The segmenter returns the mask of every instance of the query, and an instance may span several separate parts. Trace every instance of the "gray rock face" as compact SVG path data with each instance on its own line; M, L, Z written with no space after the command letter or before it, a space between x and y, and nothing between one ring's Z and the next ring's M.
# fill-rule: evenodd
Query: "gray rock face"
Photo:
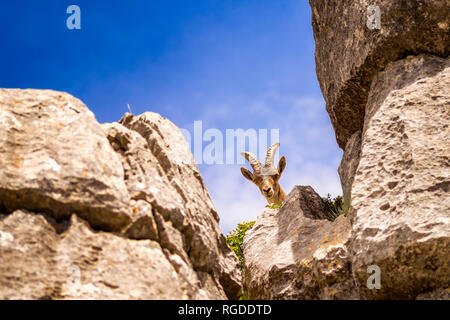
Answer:
M381 29L369 29L367 24L369 1L332 1L310 0L316 49L317 74L339 145L345 150L339 169L344 196L350 203L348 218L341 216L333 222L315 219L296 203L303 203L303 207L309 207L310 202L297 191L290 194L287 202L278 210L266 210L258 218L254 227L245 238L245 263L244 284L248 289L249 297L263 299L448 299L450 284L450 199L449 195L450 175L450 93L449 30L448 1L377 1L381 15ZM373 288L367 284L374 284L371 268L379 270L380 288ZM321 237L326 237L333 242L320 244Z
M0 89L0 207L8 213L21 208L33 211L42 211L57 219L68 219L72 213L76 213L96 228L114 231L119 231L129 223L129 197L124 181L119 157L114 153L100 126L93 115L81 101L65 93L46 90L34 90Z
M358 167L360 158L361 140L361 131L357 131L351 136L346 145L344 152L338 171L340 177L343 194L345 201L350 201L351 189L356 171Z
M241 293L241 282L237 258L229 248L218 226L218 216L188 146L179 129L166 119L154 113L147 113L137 117L128 114L118 123L99 125L90 111L78 100L67 94L46 90L22 90L0 89L0 213L0 299L215 299L238 298Z
M450 133L450 60L431 56L421 55L389 64L373 81L367 105L360 160L352 186L352 267L361 289L361 294L367 298L413 298L427 289L450 286L450 269L448 263L450 252L450 199L449 195L450 175L450 147L448 140ZM368 290L365 285L367 265L377 264L381 270L382 281L380 290Z
M296 186L287 197L285 202L280 209L266 209L258 218L253 228L246 233L244 240L244 285L247 289L249 299L353 299L358 297L354 281L351 276L351 269L349 252L347 246L350 236L350 225L348 219L342 216L332 222L323 218L327 215L326 209L320 196L310 187ZM309 203L308 209L302 207L305 203Z
M446 57L450 50L450 23L447 0L418 0L414 1L392 0L369 1L309 0L312 10L312 22L316 47L316 66L318 79L327 104L327 109L335 129L338 143L342 149L354 132L363 129L364 113L372 78L390 62L401 59L409 54L428 53ZM373 12L368 12L369 5L377 5L380 9L380 30L373 21Z
M225 239L218 226L219 217L213 205L186 141L178 128L171 122L155 113L148 112L136 117L128 113L120 120L119 124L105 125L106 133L115 150L122 155L125 178L132 201L143 201L151 206L151 212L158 229L158 235L161 246L173 253L177 254L196 271L212 275L225 290L230 298L238 298L241 291L240 276L237 266L238 261L236 257L227 246ZM136 229L135 223L130 226L130 230Z
M371 3L364 1L355 2L310 0L316 48L317 73L339 144L345 151L339 170L344 196L350 198L351 239L348 244L351 258L352 276L355 280L361 299L410 299L431 296L444 297L450 281L450 270L448 266L450 227L449 177L449 160L450 150L448 144L450 118L449 67L448 61L450 20L447 13L448 1L377 1L381 19L380 28L369 28L367 8ZM367 268L371 265L379 266L381 274L381 289L367 288Z
M440 288L433 291L422 294L416 297L416 300L450 300L450 288Z
M84 222L73 214L69 228L59 235L50 221L45 216L18 210L0 222L1 237L0 256L0 299L175 299L197 298L188 295L184 286L195 292L176 271L163 253L158 243L150 240L136 241L123 239L107 232L95 232ZM197 289L198 297L208 298L208 294Z

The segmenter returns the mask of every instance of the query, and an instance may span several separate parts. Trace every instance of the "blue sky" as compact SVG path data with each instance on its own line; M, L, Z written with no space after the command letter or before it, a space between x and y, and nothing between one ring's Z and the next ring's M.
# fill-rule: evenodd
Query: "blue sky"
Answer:
M314 47L310 9L307 0L214 0L176 1L172 0L124 1L18 1L0 2L0 87L52 89L66 91L80 99L93 111L100 123L118 121L130 103L134 114L150 111L160 113L182 128L192 130L194 120L202 120L204 130L215 127L225 134L225 129L280 129L280 154L287 156L287 167L280 183L288 193L295 184L313 186L319 194L341 194L337 169L342 153L337 144L315 74ZM220 227L227 234L239 221L254 219L263 210L265 202L256 187L242 177L239 170L240 165L200 165L199 167L221 217ZM81 9L81 30L68 30L66 26L66 7L76 3Z

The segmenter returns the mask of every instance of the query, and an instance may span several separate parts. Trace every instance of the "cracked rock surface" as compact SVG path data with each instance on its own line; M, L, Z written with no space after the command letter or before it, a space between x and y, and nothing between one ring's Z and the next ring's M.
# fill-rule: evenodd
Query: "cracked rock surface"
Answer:
M450 135L450 60L427 55L419 55L392 63L374 79L367 104L359 165L354 178L351 195L353 271L360 285L361 293L367 298L413 298L433 288L450 286L450 270L448 262L450 255L450 145L447 140ZM382 286L380 290L368 290L365 284L367 277L367 266L377 264L382 271Z
M127 114L117 123L99 125L94 116L81 101L65 93L45 90L0 89L0 299L237 299L241 293L241 282L237 258L228 247L218 225L219 218L187 144L179 129L168 120L152 112L137 116Z
M450 49L450 19L448 13L449 0L424 0L406 1L402 0L354 1L330 0L309 0L312 13L312 23L316 48L315 53L317 76L326 102L326 106L336 134L336 139L340 147L344 148L349 138L357 131L362 129L365 109L372 79L376 74L384 69L388 63L402 59L410 54L428 53L443 57L448 56ZM378 5L380 16L379 28L369 27L374 13L368 9L370 5Z
M244 240L244 285L247 289L249 299L357 299L358 295L354 281L351 275L351 268L348 244L350 237L350 225L348 219L342 216L332 222L325 218L328 214L327 209L319 195L311 187L297 186L289 194L284 204L278 209L265 209L257 219L253 228L246 233Z
M246 234L244 241L244 282L250 298L259 299L448 299L450 290L450 189L450 68L449 51L450 21L447 0L423 0L413 1L391 0L370 1L310 0L316 50L315 54L317 74L339 145L344 151L339 170L344 198L349 211L334 221L316 220L301 206L292 203L312 203L313 192L306 197L298 186L290 193L285 204L279 210L265 210L258 218L253 229ZM371 29L367 27L368 7L375 4L379 7L381 16L380 29ZM379 289L367 286L372 267L379 270Z

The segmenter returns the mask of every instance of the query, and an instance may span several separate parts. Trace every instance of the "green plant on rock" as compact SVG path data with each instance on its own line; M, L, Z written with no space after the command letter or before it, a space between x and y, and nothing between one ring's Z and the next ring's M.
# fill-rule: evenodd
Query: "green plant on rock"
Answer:
M342 214L347 214L348 210L349 202L349 200L345 199L341 196L338 196L332 199L330 194L327 194L327 196L322 198L323 202L325 203L329 210L331 212L335 219Z
M242 271L244 259L242 250L243 240L246 232L252 228L255 223L254 219L253 221L244 221L238 224L238 226L229 233L226 237L226 241L228 245L237 256L239 259L239 269Z
M243 294L240 296L239 300L248 300L248 291L245 287L243 290Z
M243 240L246 233L249 230L254 226L255 220L251 221L244 221L238 224L238 226L229 233L226 237L226 241L228 245L236 255L239 260L239 270L242 271L244 262L243 249L242 251ZM248 300L248 291L244 286L242 296L238 299L243 300Z

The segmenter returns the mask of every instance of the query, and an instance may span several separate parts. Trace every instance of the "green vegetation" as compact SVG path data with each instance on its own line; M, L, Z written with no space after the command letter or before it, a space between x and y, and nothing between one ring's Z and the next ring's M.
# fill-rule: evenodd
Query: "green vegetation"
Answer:
M239 223L237 227L230 232L226 237L226 241L229 246L239 259L239 268L242 272L243 264L243 259L244 259L243 255L242 246L244 237L246 232L252 228L256 221L244 221Z
M238 224L238 226L226 235L226 241L228 245L236 255L239 260L239 270L242 271L244 262L243 249L242 251L243 240L246 233L249 230L254 226L255 220L251 221L244 221ZM346 197L338 196L333 199L329 193L327 196L322 198L324 202L332 214L336 218L342 214L346 215L349 207L350 199ZM240 300L248 300L248 291L244 286L243 294L240 298ZM275 209L280 208L281 205L269 204L265 206L268 208Z
M244 237L246 232L252 228L255 223L255 220L251 221L244 221L238 224L238 226L229 233L226 237L226 241L228 245L236 255L239 260L239 270L242 271L243 267L244 259L242 247ZM248 293L246 288L243 288L243 295L238 299L243 300L248 300Z
M348 212L350 200L348 197L343 198L342 196L338 196L332 199L330 194L327 194L327 196L322 198L324 202L327 206L330 211L333 215L335 219L342 214L346 215Z
M245 287L243 290L243 294L244 295L240 296L239 300L248 300L248 291Z

